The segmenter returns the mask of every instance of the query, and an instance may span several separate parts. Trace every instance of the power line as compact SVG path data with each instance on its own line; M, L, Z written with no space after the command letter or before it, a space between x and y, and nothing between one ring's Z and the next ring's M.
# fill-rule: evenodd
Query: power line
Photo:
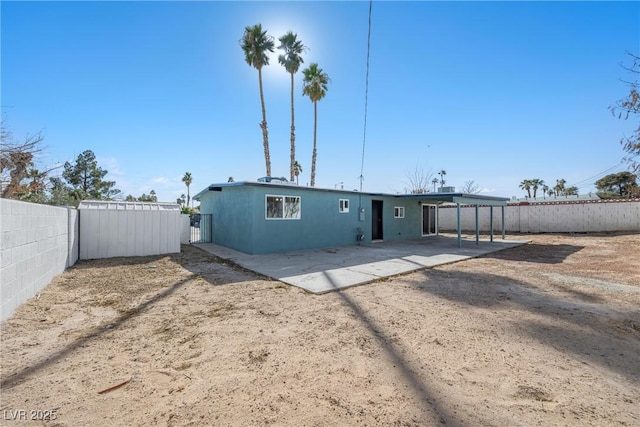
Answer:
M359 179L360 181L360 193L362 193L363 181L364 177L363 175L365 154L366 140L367 117L368 103L368 91L369 71L370 51L371 29L371 24L372 8L373 0L370 0L369 8L368 25L367 52L366 67L365 90L364 120L362 149L361 168Z
M583 180L579 181L574 184L570 185L578 187L581 184L587 183L591 183L588 181L591 181L604 175L609 172L618 167L622 164L620 161L619 163L608 168L601 172L600 172L593 176Z

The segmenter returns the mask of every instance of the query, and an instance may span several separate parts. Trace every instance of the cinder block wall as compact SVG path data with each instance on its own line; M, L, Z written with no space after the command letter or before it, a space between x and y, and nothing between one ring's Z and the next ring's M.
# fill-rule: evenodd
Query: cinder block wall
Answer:
M9 318L16 308L43 289L56 276L75 263L78 257L77 236L77 213L75 209L63 208L4 199L0 199L0 321Z
M531 204L527 205L508 205L505 209L505 228L507 232L527 233L560 232L587 232L640 231L640 201L603 201L599 202ZM440 207L439 212L439 230L444 231L456 230L456 207ZM475 231L475 207L461 207L461 227L463 231ZM490 207L480 207L478 211L478 219L480 231L489 232ZM494 207L494 231L502 231L502 215L500 207Z

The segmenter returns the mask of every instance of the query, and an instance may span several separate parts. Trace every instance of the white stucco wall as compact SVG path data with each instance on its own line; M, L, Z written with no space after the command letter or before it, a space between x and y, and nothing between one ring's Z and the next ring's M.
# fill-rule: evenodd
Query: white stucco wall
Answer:
M73 265L77 259L77 228L69 234L70 224L75 222L76 209L55 207L0 198L0 302L1 306L0 321L10 317L16 308L43 289L55 276L61 273L69 266Z
M505 209L505 227L507 232L535 233L544 232L591 232L640 231L640 201L618 201L602 202L513 205L508 205ZM439 212L439 229L443 231L456 230L456 207L440 207ZM463 231L475 231L475 207L461 207L461 227ZM480 231L488 233L490 212L489 207L479 207L478 214ZM494 231L502 230L501 207L494 207Z

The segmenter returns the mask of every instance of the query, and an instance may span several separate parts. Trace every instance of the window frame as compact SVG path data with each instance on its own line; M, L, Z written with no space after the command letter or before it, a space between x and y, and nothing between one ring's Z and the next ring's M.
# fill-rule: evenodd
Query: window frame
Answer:
M394 209L394 218L397 219L404 219L405 217L405 207L403 206L395 206Z
M301 219L301 196L282 195L274 194L265 194L265 220L297 220ZM269 201L271 199L281 198L279 212L280 216L270 216ZM288 209L291 209L292 199L294 207L297 203L297 209L289 212ZM293 213L296 216L289 216Z
M348 199L341 199L343 198L339 199L339 213L349 213L349 208L350 200Z

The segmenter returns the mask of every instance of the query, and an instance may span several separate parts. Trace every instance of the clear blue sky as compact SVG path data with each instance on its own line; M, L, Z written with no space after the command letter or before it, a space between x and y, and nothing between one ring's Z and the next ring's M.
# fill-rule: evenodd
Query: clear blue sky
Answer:
M309 49L303 67L315 61L331 78L328 94L318 105L318 134L317 187L333 188L342 182L345 189L359 189L363 134L369 2L1 2L1 104L9 125L17 138L42 130L46 147L41 166L74 160L83 150L91 149L123 193L138 196L154 189L162 201L173 201L187 190L180 179L187 170L193 174L192 195L213 183L256 179L265 175L257 71L246 64L239 43L244 27L260 23L276 38L292 29ZM417 168L435 173L445 168L447 185L459 187L471 179L489 196L524 196L518 185L525 178L540 178L553 185L561 177L584 193L591 191L596 177L625 169L619 138L634 130L634 123L614 118L607 108L629 92L621 78L630 78L619 64L630 63L625 51L640 54L640 4L636 2L373 2L367 122L363 191L402 193L409 187L407 175ZM275 55L263 75L274 176L289 176L289 79ZM297 73L295 87L297 156L303 168L300 183L309 183L313 124L313 104L302 96L302 73Z

